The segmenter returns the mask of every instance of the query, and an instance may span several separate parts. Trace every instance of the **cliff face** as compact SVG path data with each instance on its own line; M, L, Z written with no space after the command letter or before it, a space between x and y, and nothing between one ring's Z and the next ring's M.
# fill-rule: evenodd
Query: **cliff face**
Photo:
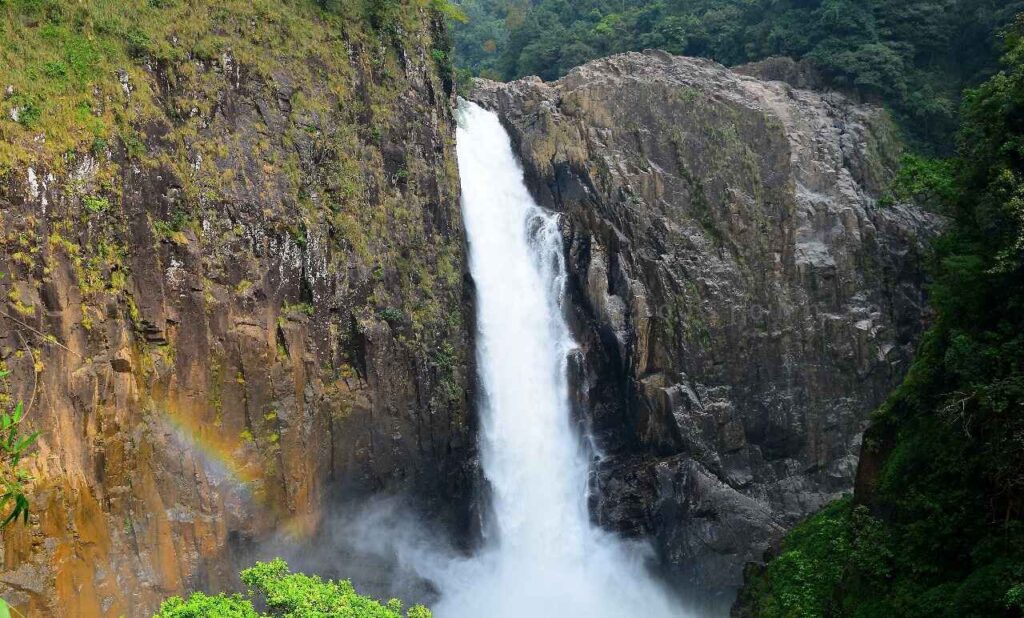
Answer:
M451 83L445 78L446 36L440 18L423 2L402 3L398 12L364 21L305 2L50 3L41 15L20 15L17 7L0 8L5 25L3 88L0 213L2 223L0 347L3 367L12 371L6 395L28 402L31 426L42 431L33 465L33 512L29 526L12 526L4 532L0 594L31 616L148 616L161 598L197 587L215 590L232 584L241 551L282 531L298 545L314 536L331 499L347 500L375 491L410 491L423 512L455 530L465 529L475 471L470 396L472 298L465 273L464 236L458 207ZM33 56L33 36L53 42Z
M898 155L892 127L881 110L854 106L836 94L820 94L735 73L713 63L650 52L627 54L589 63L552 84L529 78L508 84L478 81L472 98L498 111L516 143L530 186L543 205L564 212L563 228L575 290L575 319L582 348L576 378L581 388L579 406L605 452L595 474L594 516L606 527L651 539L675 582L718 595L718 606L729 603L745 562L759 560L765 548L787 528L853 484L861 433L867 416L904 374L924 321L920 244L939 223L911 207L878 205Z

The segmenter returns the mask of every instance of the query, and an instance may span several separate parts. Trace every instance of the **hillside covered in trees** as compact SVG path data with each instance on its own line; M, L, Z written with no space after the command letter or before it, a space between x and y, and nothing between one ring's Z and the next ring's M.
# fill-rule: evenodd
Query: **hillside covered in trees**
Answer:
M809 60L833 86L855 92L869 101L885 102L893 110L910 137L920 148L949 153L961 89L980 83L995 70L997 34L1024 6L1020 0L462 0L459 4L469 20L455 30L458 64L476 74L504 80L535 74L549 81L588 60L623 51L659 48L674 54L712 58L730 66L777 55Z

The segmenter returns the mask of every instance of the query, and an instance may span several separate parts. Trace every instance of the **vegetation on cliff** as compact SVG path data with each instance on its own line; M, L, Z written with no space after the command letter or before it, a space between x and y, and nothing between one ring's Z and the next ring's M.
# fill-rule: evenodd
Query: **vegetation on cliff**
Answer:
M955 129L957 100L961 89L977 82L995 68L994 32L1024 6L1019 0L996 2L969 0L633 0L624 2L619 0L464 0L460 3L470 21L455 32L460 65L485 76L509 79L534 74L552 80L587 60L622 51L659 48L675 54L709 57L731 66L772 56L785 56L809 60L832 84L890 104L912 136L939 148Z
M936 319L905 382L878 412L867 435L855 498L832 505L790 533L776 556L745 590L738 606L748 616L965 617L1020 616L1024 608L1024 18L1008 33L1003 71L965 95L957 157L948 180L955 190L948 207L953 224L935 248L931 297Z
M92 0L0 0L0 272L5 274L0 322L0 355L11 373L12 400L23 400L45 456L33 472L29 526L8 526L3 533L5 570L19 572L19 585L0 584L0 593L27 615L126 615L154 609L166 595L198 585L225 590L236 579L233 547L284 528L299 537L311 532L337 487L354 493L414 486L425 510L456 527L472 444L467 388L470 357L463 235L458 210L450 56L444 16L458 17L445 0Z
M314 56L329 65L346 61L336 43L339 38L355 42L380 42L414 30L421 13L408 8L431 8L449 16L459 14L446 0L303 0L288 2L196 2L192 0L96 1L84 3L61 0L7 0L0 3L0 83L3 113L0 122L0 173L18 164L45 162L59 167L73 162L77 153L105 154L111 146L122 145L130 154L140 156L147 152L144 124L169 118L193 129L171 137L185 140L194 137L194 119L205 117L218 102L209 94L218 84L199 75L202 63L228 58L229 68L246 70L248 78L271 80L282 71L302 70L291 77L300 82L315 70L303 61ZM169 107L163 97L168 89L188 85L192 96ZM190 61L198 64L192 71L174 72L175 65ZM167 81L163 83L150 79L148 73L155 67Z
M0 385L4 386L0 394L0 460L0 529L20 519L27 524L30 505L26 492L30 477L22 465L22 460L35 443L39 435L39 431L25 433L23 424L25 420L26 409L22 401L12 404L7 394L10 390L7 380L10 371L0 370Z
M232 136L208 134L210 120L224 113L224 75L236 85L288 83L281 92L296 94L286 105L305 121L289 128L283 154L266 136L247 146L266 159L260 197L268 201L274 188L270 176L283 183L303 211L275 224L302 248L315 219L326 217L357 255L368 258L383 226L394 226L380 209L363 209L365 152L380 149L395 127L389 108L400 95L398 58L379 58L371 71L380 75L380 84L353 70L351 58L355 50L400 48L406 35L424 29L424 15L461 18L448 0L315 0L205 3L192 0L152 0L76 2L65 0L7 0L0 5L0 177L29 168L31 193L45 188L46 174L75 176L61 188L80 207L82 221L112 237L80 246L70 241L77 221L56 221L48 243L72 255L82 292L124 291L127 248L116 238L121 221L122 173L126 162L173 172L186 202L152 224L158 239L183 245L200 224L200 205L214 203L233 190L252 190L251 180L242 173ZM313 180L303 167L303 141L314 141L321 176L330 176L329 212L315 212L317 192L306 186ZM437 305L391 308L386 303L403 304L381 291L379 304L396 313L420 336L423 323L442 314ZM7 230L13 258L26 269L35 265L40 248L31 234L16 234L13 226ZM452 82L450 45L442 28L431 50L442 81ZM412 278L459 280L447 263L435 271L402 272L402 286L414 296ZM403 167L382 171L379 182L405 188L414 170ZM332 111L351 121L347 126L322 127ZM33 306L22 303L17 310L26 318L32 315ZM345 144L343 149L321 143L329 140ZM428 170L435 177L454 170Z
M384 605L373 599L357 594L349 581L324 580L318 577L291 573L283 560L276 559L268 563L259 562L254 567L241 571L241 579L248 589L246 595L236 594L211 596L197 592L186 599L176 597L169 599L162 604L154 618L316 618L327 616L341 618L431 618L431 612L421 605L413 606L403 614L399 600L391 599ZM257 612L253 603L253 598L259 598L267 611L263 613Z

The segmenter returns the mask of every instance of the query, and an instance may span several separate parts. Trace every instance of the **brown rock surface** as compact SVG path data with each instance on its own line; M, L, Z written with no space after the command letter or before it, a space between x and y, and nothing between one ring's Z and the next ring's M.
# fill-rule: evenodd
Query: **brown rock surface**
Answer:
M1 272L0 359L12 371L9 396L29 402L31 425L43 431L34 459L31 525L10 527L3 536L0 594L30 616L149 616L161 598L193 589L218 590L233 585L239 556L264 539L287 532L297 544L310 541L328 508L328 494L348 501L376 491L407 491L422 511L457 532L467 529L475 446L470 405L472 295L467 282L455 160L451 86L440 77L432 50L445 44L443 27L427 9L414 9L414 30L383 39L334 35L318 56L292 58L293 71L267 71L225 52L216 60L179 55L179 61L145 61L121 74L126 100L103 103L127 107L151 90L155 106L133 139L12 170L0 180Z

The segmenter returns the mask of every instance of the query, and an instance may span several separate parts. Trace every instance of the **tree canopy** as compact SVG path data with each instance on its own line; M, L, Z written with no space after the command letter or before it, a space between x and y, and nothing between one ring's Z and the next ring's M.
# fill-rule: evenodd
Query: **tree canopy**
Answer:
M623 51L656 48L677 54L712 58L730 66L776 55L810 60L832 84L891 107L912 139L925 148L944 152L957 124L956 113L961 90L990 76L995 69L997 34L1024 6L1023 0L460 0L469 22L456 29L457 62L476 74L505 80L533 74L552 80L587 60Z
M327 618L431 618L431 612L421 605L413 606L403 615L401 603L395 598L383 604L371 598L357 594L349 581L324 580L319 577L290 572L286 563L279 558L267 563L259 562L253 567L241 572L241 580L249 589L245 595L237 594L212 596L198 592L188 598L172 597L163 603L154 618ZM266 608L266 613L256 612L253 600L258 598Z

